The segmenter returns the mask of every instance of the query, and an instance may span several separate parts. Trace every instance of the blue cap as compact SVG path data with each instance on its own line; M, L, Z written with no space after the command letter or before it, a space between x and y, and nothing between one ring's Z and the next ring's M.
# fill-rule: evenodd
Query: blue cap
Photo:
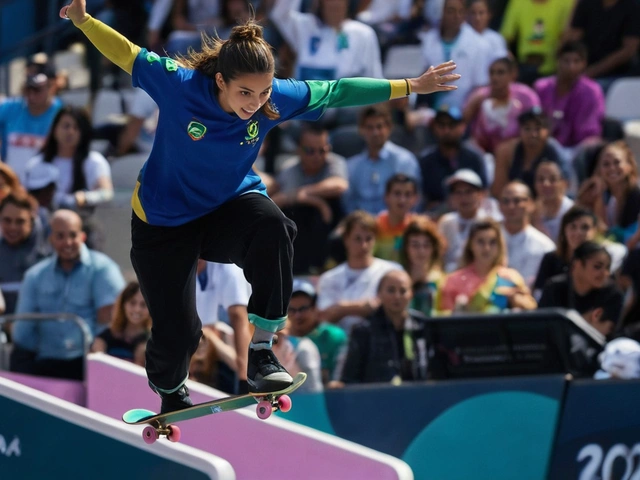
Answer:
M307 295L312 298L315 298L316 294L316 291L313 285L308 281L301 279L294 279L293 285L292 294L303 293Z

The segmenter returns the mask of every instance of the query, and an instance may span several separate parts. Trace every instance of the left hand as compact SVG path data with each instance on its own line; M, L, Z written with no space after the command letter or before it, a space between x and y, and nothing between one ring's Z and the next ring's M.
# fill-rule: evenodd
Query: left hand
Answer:
M456 65L452 60L434 67L432 66L418 78L409 79L411 87L411 92L419 94L428 94L443 91L450 91L458 89L456 85L448 85L448 83L458 80L461 76L457 74L450 73L455 70Z

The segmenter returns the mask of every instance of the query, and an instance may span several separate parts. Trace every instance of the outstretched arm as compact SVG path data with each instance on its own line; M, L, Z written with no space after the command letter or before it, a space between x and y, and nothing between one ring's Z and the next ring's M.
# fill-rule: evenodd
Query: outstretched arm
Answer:
M60 17L69 19L82 31L96 48L107 58L128 73L132 73L134 61L141 49L115 30L90 16L86 11L86 0L73 0L68 6L64 6L60 11Z
M449 84L461 78L459 74L452 73L456 66L453 60L434 67L432 66L419 77L415 78L395 80L390 80L367 78L346 78L334 81L306 81L311 91L309 106L311 110L318 108L328 108L351 107L377 103L407 96L412 93L423 94L456 90L457 86Z

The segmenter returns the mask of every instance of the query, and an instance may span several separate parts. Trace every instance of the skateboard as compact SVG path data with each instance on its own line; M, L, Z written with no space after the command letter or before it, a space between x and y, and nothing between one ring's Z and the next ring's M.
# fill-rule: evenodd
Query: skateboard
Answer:
M147 424L142 433L144 441L148 444L154 443L161 435L166 436L169 441L178 442L181 436L180 429L172 423L193 419L212 414L230 411L249 406L258 402L256 413L259 418L264 420L270 417L273 411L279 410L286 413L291 409L292 403L288 395L301 386L307 378L306 373L298 373L290 386L283 390L267 393L253 393L231 396L194 405L188 408L171 412L160 414L144 409L135 409L127 411L122 417L124 422L131 425L142 425Z

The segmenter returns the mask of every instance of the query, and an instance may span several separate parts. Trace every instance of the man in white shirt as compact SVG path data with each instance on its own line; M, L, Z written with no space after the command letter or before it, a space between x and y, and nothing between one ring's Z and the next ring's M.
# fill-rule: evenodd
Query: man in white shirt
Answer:
M212 328L216 323L221 322L231 326L234 332L234 340L237 358L237 370L240 383L239 393L245 393L248 387L246 383L247 359L251 334L249 324L247 307L251 296L251 287L245 278L242 270L234 264L221 264L200 260L198 264L196 287L196 308L204 328Z
M535 208L531 192L527 185L519 181L509 182L503 189L500 198L500 208L504 217L503 224L503 232L507 249L509 267L515 269L521 274L528 286L533 286L543 256L547 253L556 249L555 243L544 234L530 225L530 217Z

